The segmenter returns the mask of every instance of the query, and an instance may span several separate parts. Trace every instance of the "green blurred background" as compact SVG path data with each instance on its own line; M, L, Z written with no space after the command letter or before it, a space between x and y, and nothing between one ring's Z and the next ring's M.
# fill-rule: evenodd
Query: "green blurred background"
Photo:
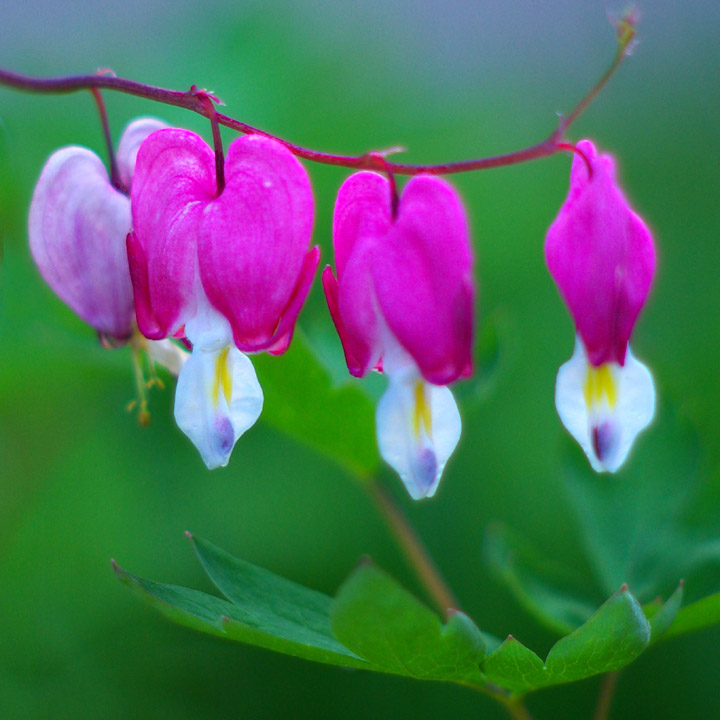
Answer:
M33 185L48 154L63 144L84 144L105 155L91 96L32 96L0 88L0 224L4 245L0 327L0 718L369 718L504 717L501 710L471 691L325 667L214 639L169 624L133 597L112 575L110 557L138 575L210 590L182 532L189 529L239 556L331 594L365 552L416 592L417 585L363 491L335 460L318 454L261 421L238 444L228 468L210 473L171 419L172 389L151 393L152 424L142 429L124 407L134 397L129 350L101 350L93 333L44 286L27 250L26 216ZM597 79L615 50L605 2L371 1L301 2L241 1L4 2L0 6L0 66L42 76L89 73L106 66L122 76L170 88L208 87L224 100L230 115L314 149L352 153L404 144L409 162L438 162L510 151L539 141ZM465 434L434 500L411 505L389 471L383 473L471 615L488 632L513 635L543 654L554 640L496 581L481 553L485 527L500 520L520 530L541 550L591 576L559 465L567 443L553 406L554 375L573 350L573 327L543 264L542 239L566 192L570 159L559 156L529 164L457 177L473 226L479 292L478 328L498 335L498 347L487 352L480 385L461 390ZM641 4L640 46L569 136L588 137L617 155L626 192L655 231L660 266L652 297L635 331L633 351L654 370L662 412L669 408L695 427L700 447L700 486L707 518L720 515L719 484L720 237L718 151L720 5L714 0L686 3L658 0ZM652 649L622 675L613 718L720 718L720 631L714 630ZM594 679L538 694L529 701L538 718L589 718L599 682ZM138 114L152 114L209 135L203 119L142 100L106 93L114 135ZM299 325L317 344L323 363L336 370L343 359L317 284ZM336 190L347 173L340 169L308 165L317 197L316 240L331 261L330 219ZM640 438L623 482L630 482L652 438L653 429ZM709 571L688 594L720 590L720 573ZM350 416L337 419L349 432L373 433Z

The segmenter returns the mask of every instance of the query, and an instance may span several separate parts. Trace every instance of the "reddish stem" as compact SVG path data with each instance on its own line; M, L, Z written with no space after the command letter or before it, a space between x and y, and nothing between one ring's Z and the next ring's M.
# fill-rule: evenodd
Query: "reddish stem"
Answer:
M443 175L510 165L550 156L568 147L561 147L564 133L586 108L609 80L621 63L634 36L634 27L627 21L618 39L618 48L612 63L600 79L578 104L569 115L561 119L559 125L550 136L541 142L519 151L494 156L444 164L418 165L390 162L380 153L368 153L358 156L349 156L326 153L305 148L222 114L208 107L207 94L198 93L194 86L187 92L164 89L117 77L97 75L39 79L0 69L0 84L26 91L46 93L68 93L80 90L108 89L187 109L207 117L213 122L213 136L219 135L219 124L246 134L259 134L273 139L282 144L298 157L315 162L355 169L372 169L382 172L406 175L414 175L425 173Z
M221 195L225 187L224 162L224 153L218 118L214 103L218 102L217 98L205 91L197 90L194 85L190 92L194 93L196 97L202 101L206 110L206 116L210 119L212 132L215 157L217 196Z
M112 185L121 192L127 194L127 190L123 185L121 181L112 140L106 108L102 95L99 89L90 87L90 91L96 103L102 126L108 154L108 159L110 170L110 177Z

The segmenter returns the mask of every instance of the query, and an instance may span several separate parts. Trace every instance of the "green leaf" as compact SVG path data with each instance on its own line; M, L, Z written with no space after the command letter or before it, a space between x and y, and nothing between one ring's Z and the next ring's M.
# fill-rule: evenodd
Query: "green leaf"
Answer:
M341 645L331 633L329 618L330 598L309 590L252 565L238 561L240 568L235 576L238 586L232 602L195 590L159 583L134 576L115 566L119 579L136 590L154 607L171 620L194 629L233 640L320 662L352 667L369 667L366 662ZM243 573L249 579L245 594L240 589Z
M683 584L681 580L676 589L664 603L661 602L655 611L648 618L648 612L644 609L649 621L651 629L651 642L655 642L663 636L669 629L676 617L682 604L683 596Z
M540 657L517 640L513 636L509 636L499 648L487 656L481 667L483 674L493 683L514 693L520 694L548 685L548 677L543 662Z
M546 626L561 634L567 634L586 621L592 614L597 605L587 587L587 582L566 568L550 560L539 552L527 541L501 524L496 524L489 527L486 533L484 547L485 557L499 578L514 595L520 604Z
M663 640L703 629L720 624L720 593L716 593L693 603L681 609L667 631L663 636Z
M557 642L549 652L546 662L546 668L553 679L553 683L574 681L597 674L619 669L630 663L643 652L650 640L650 627L639 604L627 588L623 587L599 608L597 612L582 626Z
M335 635L346 647L385 671L422 679L482 683L478 667L485 653L485 646L480 631L468 617L460 612L453 612L449 621L443 625L438 616L405 590L387 574L370 564L362 564L346 581L340 589L332 608L332 628Z
M279 358L260 353L252 359L267 400L263 409L262 420L346 466L351 472L362 475L373 474L379 463L374 430L374 406L368 396L352 383L357 382L348 376L348 384L333 388L329 373L319 364L302 332L297 328L289 350Z
M510 637L481 664L481 670L488 680L515 693L522 693L548 686L580 680L590 676L620 669L634 660L648 645L650 638L650 627L639 604L629 591L623 587L599 608L584 625L558 641L550 651L544 665L538 656L516 640Z

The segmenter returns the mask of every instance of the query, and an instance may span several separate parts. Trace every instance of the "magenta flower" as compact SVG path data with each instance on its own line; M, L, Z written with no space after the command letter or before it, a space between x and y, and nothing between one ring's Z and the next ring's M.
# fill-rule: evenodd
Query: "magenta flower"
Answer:
M171 129L152 134L140 148L132 191L133 231L127 241L139 329L150 339L184 335L193 345L193 353L178 377L175 406L176 422L195 444L209 468L225 465L239 436L255 422L262 409L263 396L250 360L243 353L265 351L275 354L285 352L290 342L297 316L309 290L319 258L319 248L309 248L314 209L310 182L300 162L280 143L259 135L239 138L230 145L225 164L226 187L218 197L213 150L197 135L186 130Z
M349 177L340 189L335 207L333 232L337 280L328 266L322 276L328 305L343 346L349 371L360 378L372 369L380 369L389 377L389 386L378 405L376 417L377 438L381 456L397 471L414 500L434 495L445 464L460 438L461 422L455 401L446 385L470 373L473 313L472 261L466 217L459 196L447 182L435 176L419 176L409 181L401 198L396 217L392 217L390 184L385 177L369 172L361 172Z
M646 300L655 270L655 252L651 233L640 217L632 210L616 182L614 161L610 155L599 155L591 142L585 139L577 145L593 168L591 177L583 156L576 154L573 162L568 196L547 234L545 251L548 267L573 318L577 332L576 349L572 359L559 370L556 387L556 405L562 422L583 448L595 470L615 472L623 463L637 434L648 425L654 414L655 394L651 373L632 355L628 343L636 320Z
M33 194L29 216L29 242L32 255L44 279L61 299L79 316L102 334L125 340L130 336L134 322L133 296L124 241L131 227L130 198L112 185L104 165L98 156L86 148L72 146L57 150L46 162ZM141 118L131 123L123 133L118 149L117 162L122 182L128 189L131 185L137 149L148 134L166 126L161 122L150 118Z

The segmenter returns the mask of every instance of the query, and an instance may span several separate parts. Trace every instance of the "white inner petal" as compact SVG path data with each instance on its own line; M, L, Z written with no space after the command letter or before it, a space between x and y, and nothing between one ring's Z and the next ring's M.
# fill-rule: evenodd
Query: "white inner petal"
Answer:
M638 433L650 423L654 415L655 395L652 377L648 369L634 357L628 346L624 367L612 362L595 369L588 361L583 344L578 337L572 358L560 368L557 378L555 399L557 410L562 422L584 450L594 470L598 472L616 472L623 464Z
M226 318L214 309L203 295L198 298L198 313L186 323L186 336L193 344L193 351L183 366L178 377L175 402L175 419L182 431L192 440L209 469L227 465L236 440L256 422L262 409L263 395L250 359L233 345L231 327Z
M389 375L389 386L377 405L376 427L379 450L382 457L400 476L412 498L418 500L435 494L445 465L456 446L461 433L461 421L457 406L448 387L431 385L423 380L417 372L412 376L404 366L399 375ZM387 373L386 363L383 370Z

